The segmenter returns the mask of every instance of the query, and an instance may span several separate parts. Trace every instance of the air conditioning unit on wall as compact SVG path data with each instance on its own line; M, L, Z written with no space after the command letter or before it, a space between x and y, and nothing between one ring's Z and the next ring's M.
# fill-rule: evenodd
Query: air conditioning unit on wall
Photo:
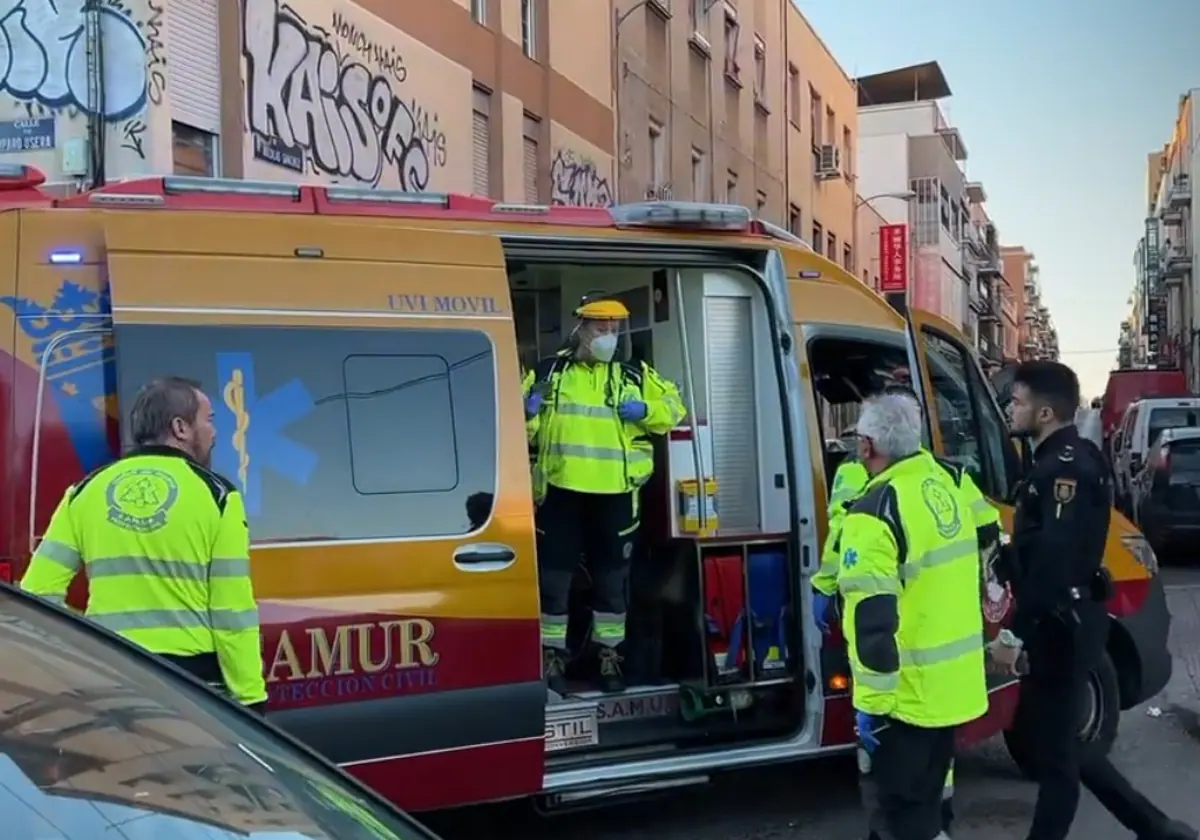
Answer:
M840 148L834 145L820 145L818 149L818 163L815 175L818 180L828 180L839 177L841 173Z

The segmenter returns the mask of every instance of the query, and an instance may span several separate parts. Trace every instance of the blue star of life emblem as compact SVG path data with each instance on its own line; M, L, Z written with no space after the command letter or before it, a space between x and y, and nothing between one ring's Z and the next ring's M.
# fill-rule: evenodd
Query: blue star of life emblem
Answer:
M858 562L858 553L856 549L852 548L847 548L843 555L842 562L844 567L851 568Z

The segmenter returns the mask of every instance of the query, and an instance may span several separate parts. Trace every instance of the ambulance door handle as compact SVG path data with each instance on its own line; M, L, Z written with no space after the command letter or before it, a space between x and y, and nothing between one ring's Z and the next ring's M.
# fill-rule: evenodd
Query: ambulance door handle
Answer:
M516 551L510 547L503 544L481 543L462 546L455 551L453 556L455 565L462 570L470 572L487 572L503 570L511 566L516 561Z

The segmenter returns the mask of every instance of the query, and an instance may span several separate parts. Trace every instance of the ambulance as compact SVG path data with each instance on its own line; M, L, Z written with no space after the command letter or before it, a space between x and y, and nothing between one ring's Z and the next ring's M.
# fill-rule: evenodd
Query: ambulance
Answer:
M254 583L260 604L271 719L405 808L420 810L526 797L556 808L699 783L736 768L812 759L853 748L848 661L840 632L815 629L808 579L818 567L831 476L847 449L839 434L873 381L903 367L925 400L930 448L969 468L1011 526L1010 500L1021 468L1001 411L969 345L954 325L919 311L902 316L842 268L742 207L661 201L596 208L519 206L477 197L170 176L128 181L65 198L48 195L36 169L0 170L0 425L3 491L0 578L18 580L66 487L119 453L123 416L140 384L165 373L197 379L213 400L218 435L212 466L239 485L248 509ZM642 535L633 558L626 692L605 695L582 683L565 696L551 696L543 682L530 465L521 400L521 374L560 346L581 297L619 298L630 309L633 351L682 388L688 418L657 445L655 478L643 489ZM1092 676L1081 738L1111 742L1119 712L1158 692L1169 678L1168 615L1154 555L1132 524L1115 515L1105 560L1116 581L1108 657ZM1016 759L1027 766L1028 734L1020 724L1018 683L992 674L990 713L961 732L963 744L1004 732ZM980 597L990 636L1011 612L1011 593L985 568ZM577 601L586 613L587 579L581 574ZM72 587L72 604L87 597L82 579Z

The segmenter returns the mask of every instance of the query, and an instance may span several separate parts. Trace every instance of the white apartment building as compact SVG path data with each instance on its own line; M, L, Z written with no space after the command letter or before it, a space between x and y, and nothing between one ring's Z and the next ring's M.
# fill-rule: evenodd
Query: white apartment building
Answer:
M908 223L910 230L910 305L939 314L958 325L975 341L978 335L978 291L975 287L974 265L963 257L971 227L971 203L963 168L968 152L958 130L948 123L939 102L952 93L937 61L859 78L858 192L891 224Z
M1160 153L1151 153L1148 175L1149 203L1145 234L1138 246L1138 254L1142 260L1139 296L1146 311L1147 362L1161 366L1182 366L1187 372L1191 389L1200 389L1200 293L1195 280L1198 270L1195 244L1200 234L1200 224L1192 211L1192 180L1200 155L1200 117L1196 114L1195 101L1200 89L1193 89L1181 97L1173 137Z

